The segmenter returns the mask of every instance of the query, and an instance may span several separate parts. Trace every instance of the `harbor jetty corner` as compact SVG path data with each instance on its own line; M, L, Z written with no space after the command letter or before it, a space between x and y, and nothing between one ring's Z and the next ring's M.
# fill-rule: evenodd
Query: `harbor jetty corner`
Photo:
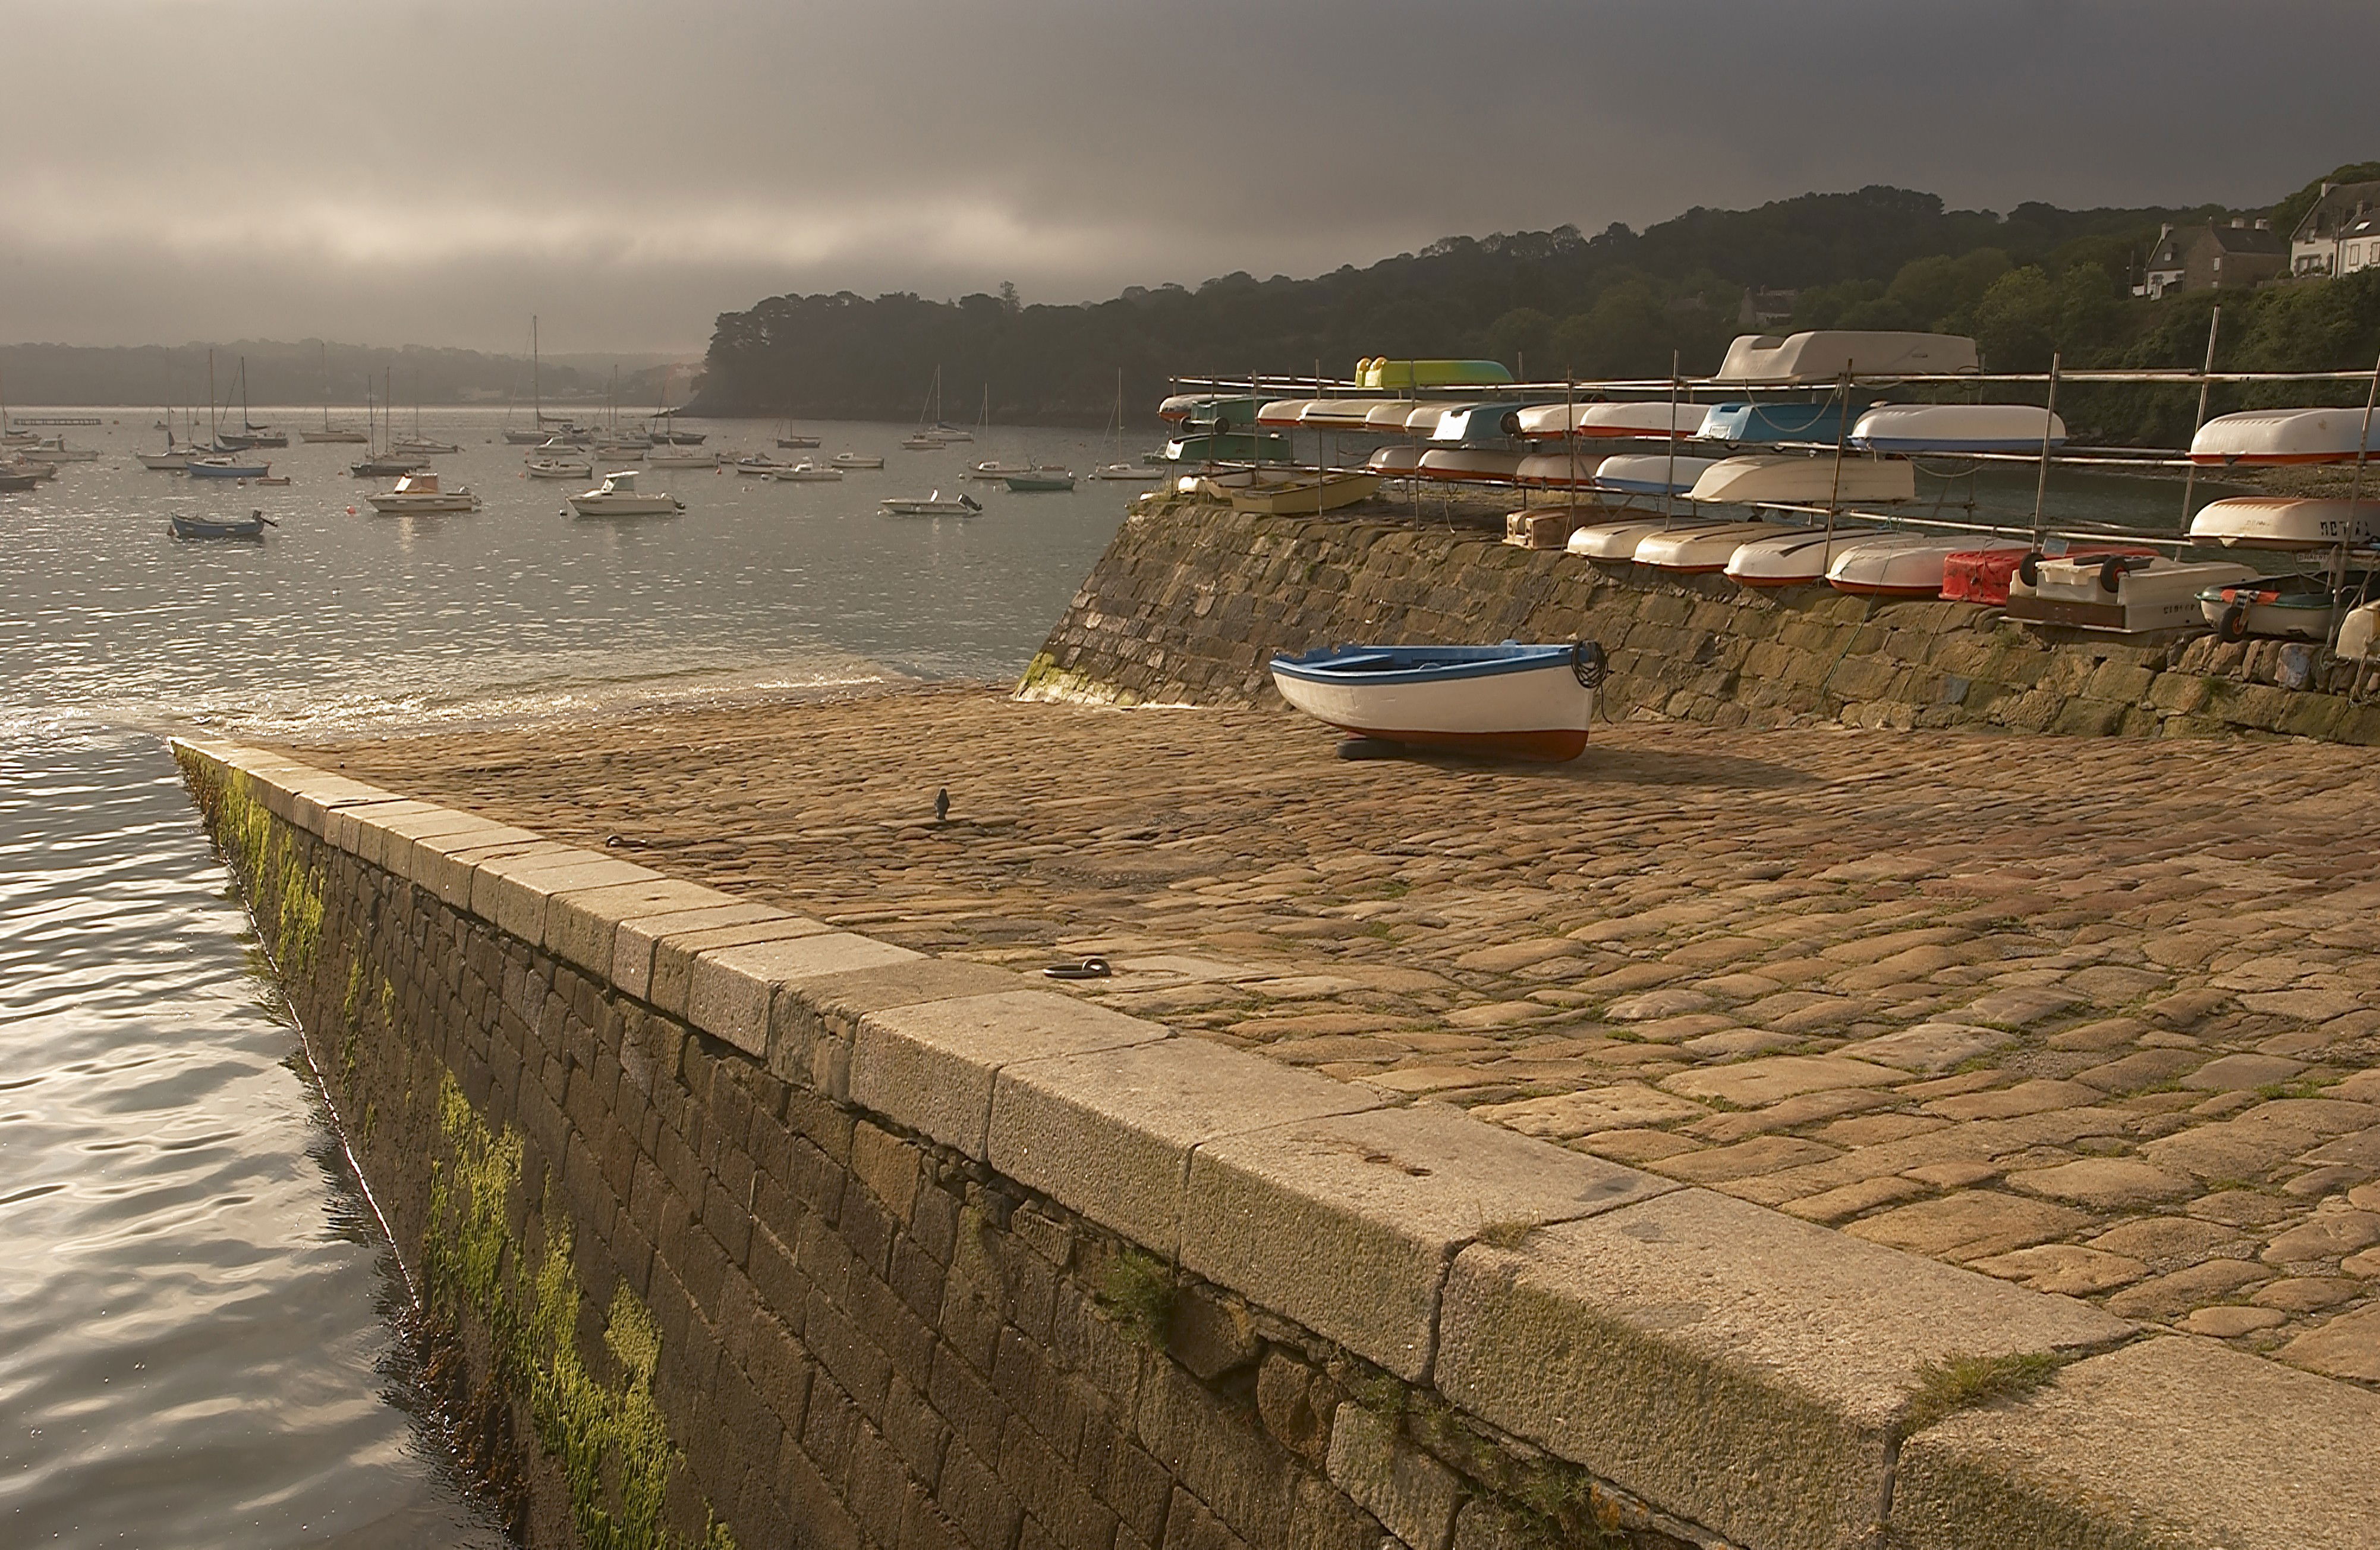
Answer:
M922 951L624 858L660 852L589 847L264 749L187 740L175 752L284 981L326 1094L430 1314L449 1322L495 1434L518 1455L519 1520L536 1544L1431 1547L2053 1545L2351 1546L2380 1519L2370 1454L2380 1396L2073 1295L2043 1290L1496 1124L1447 1103L1253 1053L1001 966ZM1183 674L1126 687L1168 698Z

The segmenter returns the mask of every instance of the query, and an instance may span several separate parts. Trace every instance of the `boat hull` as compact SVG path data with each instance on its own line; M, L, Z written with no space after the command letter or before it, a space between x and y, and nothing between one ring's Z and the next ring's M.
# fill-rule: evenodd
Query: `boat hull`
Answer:
M2206 422L2193 436L2190 453L2192 462L2204 466L2281 466L2353 461L2362 443L2368 453L2380 450L2380 423L2374 420L2368 440L2362 408L2254 410L2222 416Z
M683 510L682 504L670 496L638 494L631 497L589 495L569 498L569 503L574 512L579 516L623 516L674 515Z
M1366 648L1274 658L1271 677L1285 701L1300 710L1353 735L1416 746L1544 762L1572 760L1585 749L1596 692L1579 680L1569 647L1440 648L1439 656L1456 659L1433 667L1361 669Z
M265 477L270 471L270 464L221 466L194 462L187 466L186 471L191 478L215 479L247 479Z
M1849 436L1850 444L1864 451L1904 454L1945 454L2039 451L2064 444L2068 434L2062 418L2040 407L2017 405L1938 404L1887 406L1870 409L1856 421Z
M2362 548L2380 543L2380 501L2325 498L2236 497L2212 503L2193 515L2189 534L2194 539L2217 541L2226 547L2303 551L2340 547Z
M1688 492L1688 499L1707 503L1824 505L1832 502L1896 503L1915 498L1913 469L1906 461L1755 454L1724 459L1703 471Z
M1634 562L1670 575L1711 575L1725 572L1736 551L1744 544L1776 535L1779 529L1774 523L1727 523L1712 527L1658 533L1642 540L1633 557Z
M1815 584L1822 581L1835 556L1852 544L1886 536L1880 529L1838 528L1831 536L1823 529L1786 530L1740 545L1721 570L1730 580L1748 588L1775 588Z
M1954 538L1935 538L1910 535L1859 543L1839 551L1825 578L1835 590L1856 596L1912 599L1939 598L1951 554L2010 548L2021 552L2029 546L2022 543L1978 544L1972 535Z
M1268 515L1318 515L1360 503L1377 494L1383 481L1379 475L1334 475L1318 482L1311 478L1242 488L1227 488L1221 491L1233 510Z

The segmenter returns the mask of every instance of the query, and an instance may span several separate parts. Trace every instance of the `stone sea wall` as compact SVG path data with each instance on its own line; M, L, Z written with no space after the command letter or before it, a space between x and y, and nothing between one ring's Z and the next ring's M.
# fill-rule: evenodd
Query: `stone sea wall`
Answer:
M1456 1111L1183 1036L986 966L932 958L253 749L180 744L176 754L285 982L345 1132L435 1325L452 1334L458 1427L535 1544L1521 1550L1533 1546L2332 1545L2356 1543L2353 1508L2270 1494L2274 1482L2352 1476L2380 1414L2369 1396L2201 1340L2144 1332L2111 1315L1492 1127Z
M1026 696L1134 703L1243 704L1273 696L1265 664L1274 652L1363 639L1481 643L1508 639L1597 638L1611 652L1607 712L1757 728L1835 721L1869 727L1990 727L2088 735L2286 734L2366 745L2380 743L2380 704L2359 704L2355 669L2308 645L2265 640L2224 644L2210 635L2138 642L2012 624L1998 610L1964 602L1871 600L1816 586L1755 593L1719 577L1666 579L1598 566L1577 556L1507 546L1473 518L1451 524L1390 513L1275 518L1184 501L1146 503L1124 523L1022 679Z

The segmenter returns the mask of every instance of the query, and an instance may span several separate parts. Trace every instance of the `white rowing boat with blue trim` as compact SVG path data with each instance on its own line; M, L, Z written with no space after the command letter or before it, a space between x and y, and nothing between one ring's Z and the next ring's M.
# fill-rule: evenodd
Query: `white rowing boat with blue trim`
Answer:
M1875 406L1859 418L1848 435L1851 446L1864 451L1901 454L1955 454L1986 453L2040 453L2046 444L2054 449L2066 442L2068 432L2062 418L2037 406L1968 404Z
M1592 642L1534 644L1508 642L1495 646L1353 646L1274 657L1270 665L1275 685L1291 705L1346 733L1377 742L1550 762L1572 759L1583 752L1606 665L1602 648Z

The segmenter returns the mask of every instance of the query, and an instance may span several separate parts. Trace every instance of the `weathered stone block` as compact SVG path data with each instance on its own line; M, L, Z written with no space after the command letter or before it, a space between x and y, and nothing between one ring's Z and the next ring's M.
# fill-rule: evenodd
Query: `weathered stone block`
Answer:
M1457 1476L1440 1463L1402 1441L1388 1422L1350 1401L1340 1406L1334 1419L1328 1462L1329 1478L1406 1545L1417 1550L1449 1550L1463 1494Z
M476 828L431 834L414 840L403 866L394 868L457 910L468 911L472 873L479 861L517 854L557 852L573 848L527 830L500 824L484 824Z
M1459 1255L1444 1297L1439 1381L1441 1392L1472 1412L1598 1473L1660 1508L1748 1544L1807 1550L1860 1543L1873 1536L1882 1511L1893 1438L1926 1364L1949 1359L2086 1347L2120 1338L2131 1326L2078 1301L2033 1293L1696 1190L1664 1195L1593 1218L1542 1229L1516 1251L1475 1244Z
M771 1000L783 984L829 975L919 961L921 954L854 933L827 931L777 940L707 949L694 959L685 1018L693 1026L755 1056L767 1056Z
M1543 1224L1586 1217L1674 1189L1675 1184L1472 1119L1448 1105L1425 1104L1284 1125L1207 1143L1193 1153L1181 1251L1184 1266L1320 1332L1411 1381L1426 1380L1434 1356L1439 1290L1456 1252L1482 1233L1516 1238Z
M774 907L752 902L722 902L650 915L628 915L617 923L609 975L613 987L631 997L650 1001L656 943L679 934L770 923L781 924L796 918ZM822 923L814 923L819 930L826 929ZM690 960L684 972L690 976Z
M1009 1063L996 1076L986 1152L991 1166L1067 1206L1165 1255L1176 1253L1191 1152L1198 1144L1268 1126L1378 1107L1378 1097L1362 1089L1202 1041L1173 1039L1082 1055Z
M1013 972L962 960L924 957L892 964L814 977L777 998L771 1008L768 1059L771 1069L794 1081L810 1080L840 1098L848 1096L848 1047L861 1018L869 1012L918 1003L1019 991L1029 983ZM840 1074L831 1084L820 1059L832 1055Z
M702 953L716 949L774 942L831 932L832 926L760 905L737 906L749 914L740 924L716 919L684 927L665 926L671 916L622 923L620 946L640 939L651 940L645 998L664 1012L684 1017L696 963ZM615 983L626 990L627 981L615 975Z
M642 880L583 890L553 891L549 898L540 943L559 958L609 981L615 963L618 929L622 921L737 903L732 896L699 885L662 876Z
M2193 1338L2160 1338L2076 1363L2027 1398L1961 1412L1908 1440L1901 1450L1891 1517L1894 1550L1984 1550L2016 1544L2059 1550L2156 1544L2225 1545L2239 1550L2343 1550L2368 1545L2380 1517L2380 1476L2373 1469L2373 1438L2380 1434L2380 1397Z
M662 880L661 875L648 868L591 851L570 850L489 861L476 867L472 880L471 912L522 941L535 945L542 938L547 900L555 892Z
M1164 1027L1052 992L1017 989L871 1011L860 1018L849 1072L852 1101L978 1159L985 1158L995 1077L1005 1064L1151 1043L1168 1036Z

